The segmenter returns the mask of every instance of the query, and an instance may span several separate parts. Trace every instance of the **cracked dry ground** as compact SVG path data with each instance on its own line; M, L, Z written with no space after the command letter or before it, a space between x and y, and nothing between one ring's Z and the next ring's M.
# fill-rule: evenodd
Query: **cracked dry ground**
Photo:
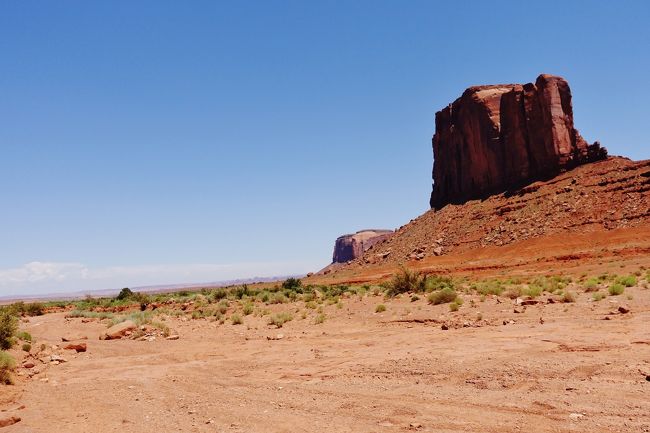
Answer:
M73 333L88 335L88 352L68 356L68 362L48 368L32 379L20 379L13 402L4 404L3 409L25 405L25 409L13 410L23 421L2 429L2 433L29 432L380 432L417 431L440 432L645 432L650 431L650 385L645 376L650 374L650 289L636 287L625 290L632 300L619 296L591 303L589 294L580 293L575 304L547 304L528 307L524 313L515 315L511 301L468 296L460 312L452 313L446 305L433 306L404 297L386 302L379 296L345 298L342 309L327 306L328 321L320 325L296 318L281 329L271 329L264 318L245 317L245 325L221 325L205 320L168 320L182 338L176 341L99 341L97 337L105 325L65 319L62 313L39 316L22 325L40 342L56 345L62 335ZM471 326L441 330L440 320ZM623 302L632 310L626 314L610 314ZM373 308L382 301L388 310L377 315Z

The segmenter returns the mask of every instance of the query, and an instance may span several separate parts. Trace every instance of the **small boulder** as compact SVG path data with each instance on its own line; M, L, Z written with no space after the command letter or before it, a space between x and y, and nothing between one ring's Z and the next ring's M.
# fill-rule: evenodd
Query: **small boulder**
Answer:
M136 325L132 320L127 320L111 327L98 338L101 340L107 340L120 339L128 335L130 335L133 330L136 329Z
M87 348L87 347L86 343L75 343L73 344L69 344L64 347L65 350L75 350L77 353L82 352L86 352Z
M621 306L618 307L618 312L622 314L626 314L630 312L630 311L629 307L621 305Z
M168 340L178 340L180 338L179 335L175 334L174 335L170 335L167 337L165 338Z
M31 369L35 367L35 366L34 362L30 361L26 361L22 366L27 369Z
M21 417L10 416L12 417L4 418L0 419L0 428L5 427L7 427L17 423L21 421Z

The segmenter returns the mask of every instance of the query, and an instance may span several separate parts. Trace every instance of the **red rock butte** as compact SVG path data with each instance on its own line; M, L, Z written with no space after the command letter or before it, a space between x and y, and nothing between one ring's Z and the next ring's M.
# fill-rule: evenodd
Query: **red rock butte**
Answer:
M433 188L430 200L431 208L438 209L448 204L461 204L469 200L486 198L491 195L509 191L538 180L547 180L564 171L589 162L605 159L608 152L597 142L590 145L580 135L574 126L571 93L567 80L557 76L541 74L534 83L490 85L469 87L455 102L435 114L436 130L432 140L434 157L433 176Z

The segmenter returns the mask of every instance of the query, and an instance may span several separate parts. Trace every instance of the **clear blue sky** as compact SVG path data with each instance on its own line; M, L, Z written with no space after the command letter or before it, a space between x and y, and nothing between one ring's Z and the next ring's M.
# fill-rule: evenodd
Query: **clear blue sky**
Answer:
M650 1L449 2L417 1L134 1L0 1L0 294L97 289L148 284L211 281L226 278L306 272L327 265L336 236L364 228L396 228L427 210L431 185L433 117L437 111L474 84L533 81L540 72L563 75L572 85L576 125L588 141L599 140L613 153L640 159L649 158L650 80Z

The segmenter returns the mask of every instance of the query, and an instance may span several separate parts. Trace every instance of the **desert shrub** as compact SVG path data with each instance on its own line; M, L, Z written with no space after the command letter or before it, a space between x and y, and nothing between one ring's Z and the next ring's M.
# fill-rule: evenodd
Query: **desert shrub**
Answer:
M254 305L250 303L247 303L243 305L242 312L245 315L249 315L253 313L254 309Z
M231 317L231 321L233 325L239 325L243 324L243 320L241 316L240 315L235 313Z
M324 323L326 319L326 315L324 313L320 313L322 314L319 314L315 317L314 322L316 324L320 324Z
M609 294L613 296L620 295L624 292L625 288L622 284L616 283L611 285L608 289Z
M592 299L595 301L600 301L606 297L606 296L604 293L600 292L594 292L592 295Z
M229 304L227 300L223 299L217 304L217 311L222 315L227 313L229 306Z
M564 292L562 296L561 301L565 303L571 303L575 302L576 298L575 299L575 294L567 290L567 291Z
M268 302L271 304L281 304L286 303L288 302L288 298L282 293L274 293L271 297Z
M455 312L456 310L457 312L460 307L460 305L454 302L453 302L449 304L449 307L450 311Z
M447 288L455 289L454 281L450 277L435 275L428 275L424 280L424 288L423 288L425 292L430 292Z
M540 296L544 290L542 286L534 283L532 283L526 288L522 291L522 294L533 298Z
M17 329L17 321L16 317L6 310L2 310L0 313L0 350L8 350L13 346L14 342L14 335Z
M26 342L31 342L32 340L32 335L25 331L18 331L20 332L16 332L15 335L17 338Z
M225 289L220 288L218 289L217 289L213 292L212 297L215 302L217 302L227 297L227 293Z
M134 293L128 288L123 288L116 297L116 300L125 300L130 299L133 295Z
M171 331L169 327L165 324L160 322L154 321L153 320L150 324L151 326L161 330L164 337L168 337L171 333Z
M636 285L637 283L637 278L633 275L627 275L629 276L625 276L617 278L616 282L621 285L625 287L631 287Z
M269 319L269 323L270 325L274 325L278 328L281 328L286 322L290 321L294 318L293 317L290 313L286 312L283 312L272 315Z
M302 285L302 281L299 279L291 277L291 278L286 279L282 284L282 288L286 290L294 291L298 291L301 289Z
M600 281L596 278L589 278L584 284L584 288L585 292L594 292L598 290Z
M424 278L419 272L410 270L403 266L401 266L399 271L395 274L387 284L386 296L392 297L402 293L423 291L424 285Z
M243 285L232 290L231 289L231 293L236 299L241 299L247 296L251 296L255 293L249 289L248 285L244 284Z
M15 369L16 365L15 361L8 352L0 351L0 384L10 385L13 384L13 378L12 380L11 372Z
M497 280L489 280L487 281L483 281L473 287L479 294L484 295L496 295L498 296L502 294L505 288L501 282Z
M410 300L411 302L415 302L419 300L420 298L420 297L416 295L412 295L414 296L411 296Z
M29 316L39 316L44 314L44 305L41 303L36 302L34 303L30 303L25 305L25 314Z
M101 320L106 319L113 319L114 315L113 313L105 312L101 312L85 311L77 309L67 314L66 317L73 318L93 318Z
M521 286L516 285L518 286L514 286L507 288L503 294L503 295L511 299L515 299L521 296L522 294L522 290Z
M22 346L22 350L26 352L30 352L32 347L30 343L25 342Z
M380 304L375 307L375 313L379 313L387 311L386 310L386 306L384 304Z
M457 298L457 294L455 290L450 288L445 288L435 292L430 293L427 299L429 303L435 305L452 302Z

